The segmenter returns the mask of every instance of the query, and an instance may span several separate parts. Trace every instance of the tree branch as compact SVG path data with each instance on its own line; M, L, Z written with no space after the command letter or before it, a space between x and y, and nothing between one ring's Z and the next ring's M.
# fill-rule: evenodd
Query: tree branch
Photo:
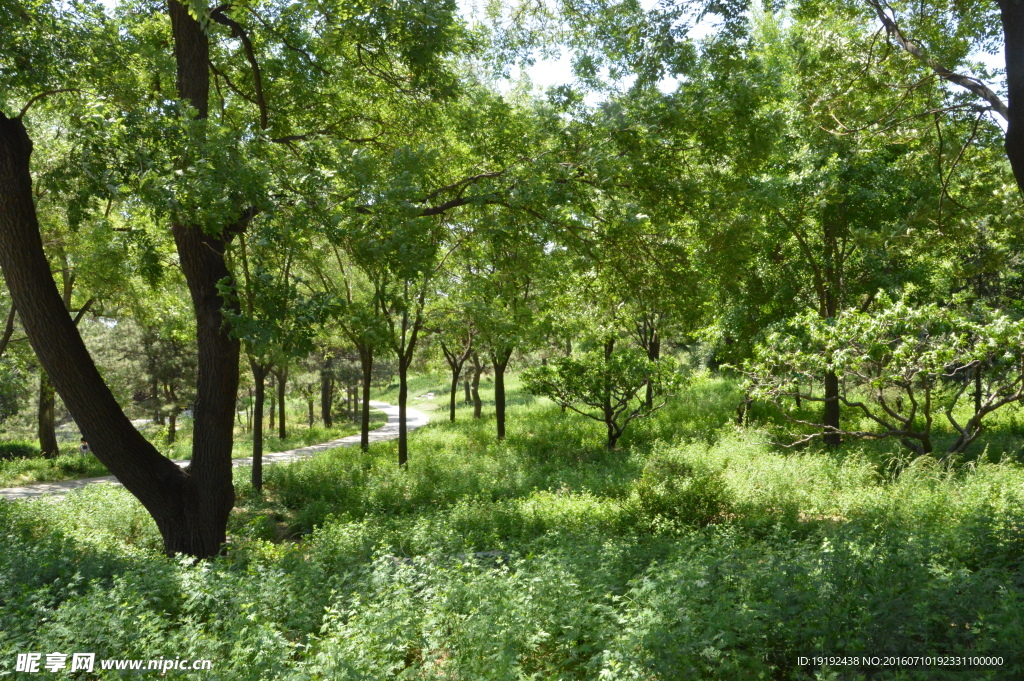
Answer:
M922 48L903 34L895 20L888 15L882 5L881 0L867 0L874 10L888 33L904 50L928 66L935 74L944 79L968 90L987 101L1005 120L1009 120L1009 111L1007 105L983 82L970 76L954 73L928 56Z

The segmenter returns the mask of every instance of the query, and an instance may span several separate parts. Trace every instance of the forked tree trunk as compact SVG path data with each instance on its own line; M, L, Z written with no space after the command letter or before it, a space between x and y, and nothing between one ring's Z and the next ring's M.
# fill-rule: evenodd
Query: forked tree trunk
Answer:
M451 371L452 377L450 388L450 421L455 423L456 417L456 404L459 378L465 363L472 351L472 345L469 343L459 352L449 349L442 340L441 345L443 353Z
M9 119L0 112L0 264L13 301L19 311L26 333L35 353L96 456L141 503L153 517L163 537L165 552L205 557L217 554L224 542L227 517L234 503L230 454L234 394L237 384L237 346L224 329L217 283L229 275L223 261L223 242L193 229L174 228L180 259L195 305L198 324L199 374L193 460L185 471L160 454L131 424L98 372L56 288L42 245L32 192L30 166L32 144L20 119Z
M41 368L40 373L37 421L37 432L40 445L40 453L46 458L54 458L59 455L59 448L55 431L55 408L56 402L54 389L48 378L46 371Z

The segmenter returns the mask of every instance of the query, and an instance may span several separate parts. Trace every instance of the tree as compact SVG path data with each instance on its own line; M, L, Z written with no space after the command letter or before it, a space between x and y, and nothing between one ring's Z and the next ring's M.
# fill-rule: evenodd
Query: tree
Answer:
M984 419L1000 408L1024 400L1024 323L979 305L967 310L935 305L912 306L903 300L892 302L884 296L867 311L846 308L829 321L809 314L795 320L786 330L772 334L744 368L752 394L775 402L799 394L803 400L820 401L826 398L802 392L795 378L834 372L846 386L838 400L874 430L840 429L841 435L864 439L896 438L917 455L933 453L932 431L935 418L941 411L957 435L946 450L950 454L962 454L981 432ZM782 409L791 422L812 428L812 433L794 438L797 444L821 437L835 429L830 423L814 423ZM961 399L974 393L971 405L962 405Z
M527 370L523 375L528 388L533 394L549 397L558 404L587 417L604 423L607 434L606 445L609 450L613 450L629 423L637 418L648 415L665 405L665 400L649 408L639 394L648 383L661 393L667 393L677 384L674 363L667 358L651 360L635 348L618 343L614 336L607 336L599 347L570 357L559 358L546 365Z
M271 39L255 44L227 7L209 10L205 2L180 3L173 0L168 5L175 70L169 78L160 59L155 62L156 94L132 89L146 80L110 68L135 62L115 54L124 46L156 35L129 23L121 33L99 8L81 5L59 10L45 4L3 15L5 38L0 57L17 67L1 69L0 170L0 264L28 336L42 364L101 461L150 512L162 532L166 552L208 557L222 550L227 519L234 502L231 466L231 445L238 374L239 342L228 333L224 312L236 312L217 286L233 279L225 261L225 249L261 209L266 195L243 147L256 151L267 142L265 135L252 135L254 129L279 131L281 145L345 125L336 119L337 99L294 104L300 92L282 90L280 107L306 114L276 119L262 86L259 56L294 51ZM99 90L114 82L109 105L143 115L121 119L139 127L121 139L130 150L132 138L153 145L135 158L153 162L134 178L141 197L153 201L157 214L169 223L195 311L197 326L198 372L192 461L184 471L160 455L131 425L97 371L52 282L39 233L29 161L33 146L23 117L44 98L94 83ZM429 13L431 21L405 21L406 16L423 8L405 6L353 17L349 23L322 22L338 38L320 42L308 31L291 33L307 43L297 51L308 59L313 51L331 67L352 63L346 54L369 45L400 57L384 69L406 69L399 79L365 77L373 84L403 82L415 93L435 91L446 83L439 55L450 50L459 33L451 3ZM246 80L232 78L230 82L252 84L255 111L232 91L210 120L211 55L223 63L243 62ZM326 76L324 68L310 68L297 57L271 62L293 77L280 79L303 92L319 92L309 84ZM343 68L328 81L340 90L359 81L362 75ZM356 109L366 89L356 87L346 94ZM296 13L272 13L280 22L306 21ZM8 113L13 99L26 103L13 118ZM174 82L175 93L161 92L164 83ZM251 120L257 114L258 128L239 122ZM230 32L230 41L215 40Z

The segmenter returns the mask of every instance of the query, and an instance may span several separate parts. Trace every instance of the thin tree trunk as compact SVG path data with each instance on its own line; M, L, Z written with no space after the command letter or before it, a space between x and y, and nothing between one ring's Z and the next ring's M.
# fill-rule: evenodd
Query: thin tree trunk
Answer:
M610 450L614 448L617 438L614 419L614 411L612 407L612 380L609 367L616 340L612 337L607 339L604 346L603 390L602 401L602 408L607 429L607 448Z
M308 397L308 427L311 429L314 423L314 401L312 397Z
M177 405L172 406L168 416L168 420L167 427L168 425L167 444L172 446L176 440L176 422L180 410Z
M496 354L492 354L492 363L494 371L495 397L495 408L497 428L497 438L499 441L505 438L506 430L505 426L506 416L506 399L504 379L505 372L513 350L510 348L502 351Z
M276 397L277 393L277 383L272 380L271 382L270 400L268 416L268 426L269 432L272 436L275 429L277 405ZM269 374L271 378L273 378L272 374Z
M464 404L471 404L472 400L470 385L470 380L467 378L463 380L464 396Z
M407 405L408 393L407 378L409 361L404 356L399 355L399 392L398 396L399 418L398 461L399 467L406 467L408 458L407 429Z
M478 353L472 352L472 360L474 369L471 390L474 407L473 419L479 419L482 415L482 402L479 391L480 380L484 369L484 367L479 358Z
M648 359L652 361L656 361L660 359L660 352L661 344L657 332L653 332L647 349ZM654 402L654 392L652 383L649 379L646 386L645 405L648 410L653 410Z
M41 368L40 373L37 424L37 432L40 445L40 452L46 458L53 458L59 455L59 448L55 431L55 392L45 370Z
M362 398L360 438L360 445L363 451L367 450L369 445L370 407L370 392L374 357L372 348L368 346L359 348L362 376Z
M250 366L252 371L254 383L254 413L251 480L254 490L261 491L263 478L262 471L262 457L264 444L263 439L263 417L265 402L265 381L268 368L250 359Z
M286 420L286 389L289 372L287 366L281 366L277 373L277 382L279 418L279 438L284 441L287 437Z
M823 424L827 428L822 441L829 447L837 447L841 442L841 435L836 431L840 428L839 389L839 381L837 375L830 371L825 373L824 382L824 409Z
M455 413L459 378L461 374L462 369L472 350L471 343L467 342L467 344L462 350L461 354L457 354L448 348L442 340L441 345L447 364L448 363L452 376L450 388L450 421L455 422L456 418Z
M332 409L334 381L333 376L333 358L327 357L321 370L321 419L327 429L333 427Z

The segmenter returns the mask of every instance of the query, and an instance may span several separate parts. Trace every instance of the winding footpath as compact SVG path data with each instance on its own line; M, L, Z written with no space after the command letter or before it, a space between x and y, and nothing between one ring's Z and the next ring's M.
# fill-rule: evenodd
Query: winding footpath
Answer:
M25 500L38 498L46 495L63 495L69 491L93 484L118 484L114 475L65 481L41 483L20 487L0 489L0 498L11 500ZM287 451L263 454L263 465L267 465L309 458L320 452L340 447L357 446L360 442L360 435L356 434L327 442ZM397 439L399 428L398 407L384 402L370 402L372 407L385 413L388 418L387 423L369 433L370 443ZM412 431L427 424L430 418L424 413L415 409L407 408L407 430ZM233 467L252 466L252 457L233 459ZM189 464L189 460L179 460L174 462L183 468ZM61 497L55 496L54 500Z

